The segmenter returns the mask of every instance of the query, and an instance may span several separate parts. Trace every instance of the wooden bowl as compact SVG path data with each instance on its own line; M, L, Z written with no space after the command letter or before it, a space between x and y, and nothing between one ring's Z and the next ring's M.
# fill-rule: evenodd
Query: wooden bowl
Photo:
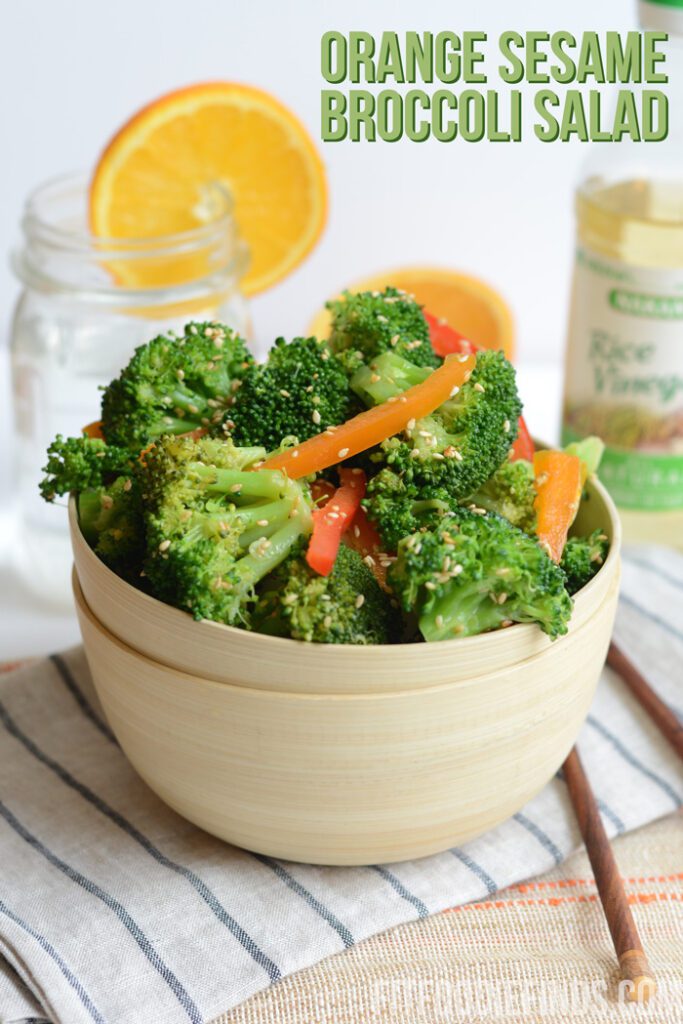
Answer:
M590 704L611 635L618 594L620 530L615 508L600 483L591 483L577 523L580 533L601 525L611 540L610 553L598 575L578 594L569 634L552 643L533 625L518 625L488 635L429 644L365 647L314 645L258 635L213 623L200 622L135 590L108 570L84 543L71 502L71 526L76 565L74 590L85 647L98 695L114 732L136 770L167 804L202 828L239 846L286 859L337 865L399 861L438 852L478 835L512 815L550 780L572 746Z

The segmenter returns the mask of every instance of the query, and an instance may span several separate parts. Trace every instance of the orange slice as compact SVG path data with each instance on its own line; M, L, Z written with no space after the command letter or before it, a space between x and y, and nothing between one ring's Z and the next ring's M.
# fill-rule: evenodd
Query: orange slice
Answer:
M99 160L90 189L91 228L99 237L145 239L196 229L208 220L206 196L216 183L229 192L240 233L250 248L251 261L241 286L246 294L257 294L281 280L299 264L317 242L326 220L327 186L323 164L309 133L294 114L268 93L247 85L229 82L215 82L186 87L155 100L130 119L112 139ZM141 260L126 265L126 284L156 285L154 269Z
M376 275L348 286L349 291L361 291L381 289L389 285L402 289L413 295L432 315L443 318L456 330L478 346L484 348L502 349L510 360L514 353L514 329L512 313L502 296L490 286L479 279L464 273L442 268L425 266L401 268ZM330 329L330 316L326 310L321 310L309 326L309 333L319 337L327 337Z

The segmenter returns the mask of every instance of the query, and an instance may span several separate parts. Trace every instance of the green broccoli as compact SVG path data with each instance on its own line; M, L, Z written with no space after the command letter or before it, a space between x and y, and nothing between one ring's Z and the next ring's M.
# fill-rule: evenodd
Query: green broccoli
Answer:
M139 587L145 552L145 533L139 491L134 476L119 476L109 486L86 489L78 494L77 503L80 527L84 537L101 560L120 576Z
M278 471L252 468L266 454L263 448L238 448L229 440L167 436L159 440L145 456L140 474L147 540L145 571L155 597L189 611L197 618L233 624L245 624L256 585L286 557L293 548L312 529L311 500L307 488Z
M262 444L270 451L279 447L286 437L301 442L319 433L327 427L340 424L360 410L360 404L350 388L346 371L324 342L310 337L295 339L288 343L282 338L277 339L264 364L256 366L245 376L230 412L230 434L237 444Z
M162 335L137 348L133 357L117 378L104 389L102 404L103 434L108 442L138 451L163 434L180 434L204 427L213 433L219 433L241 381L253 363L244 340L227 326L217 323L188 323L181 337Z
M409 423L402 436L395 436L383 442L373 459L388 466L408 483L416 486L420 497L424 487L444 488L452 500L468 497L488 480L505 459L516 436L521 404L517 390L514 369L499 351L482 351L477 354L476 365L468 381L446 402L430 415ZM424 369L412 367L396 353L384 353L356 372L350 384L368 402L382 402L424 379ZM367 511L372 515L370 503Z
M48 459L43 471L45 475L39 485L40 492L45 501L52 502L56 496L102 486L116 476L130 472L132 461L130 451L106 443L102 439L83 436L65 439L62 435L58 435L47 450Z
M536 529L534 473L532 464L523 459L513 461L505 460L493 474L468 500L471 504L499 514L529 534L534 534Z
M370 479L367 490L367 494L362 503L366 511L379 533L386 550L395 552L401 539L424 527L430 528L437 525L440 518L457 508L457 503L444 487L424 485L418 487L416 483L408 481L405 476L386 466Z
M325 578L310 569L300 553L281 564L265 582L251 620L251 628L261 632L317 643L368 645L393 643L398 640L398 616L389 596L382 589L359 553L343 544L339 550L332 572Z
M328 302L327 306L332 316L332 329L328 343L335 352L358 351L367 362L386 351L394 351L416 366L437 367L441 361L432 348L428 326L419 304L410 296L397 288L388 287L382 292L345 293L342 299Z
M598 528L589 535L583 537L573 536L568 539L563 552L560 565L566 576L566 589L572 595L588 583L597 572L606 558L609 548L609 541L603 531Z
M536 622L551 638L566 633L573 603L564 586L564 573L532 538L497 514L462 509L455 514L443 518L434 530L416 533L400 541L396 561L389 571L388 580L405 611L418 613L420 632L427 641L470 636L517 622Z

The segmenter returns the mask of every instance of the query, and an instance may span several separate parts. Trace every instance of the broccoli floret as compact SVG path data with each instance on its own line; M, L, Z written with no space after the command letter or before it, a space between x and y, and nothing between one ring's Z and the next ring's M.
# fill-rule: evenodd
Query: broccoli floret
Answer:
M141 479L147 539L146 573L155 597L189 611L198 619L209 619L230 624L245 624L256 584L284 560L296 544L311 531L312 522L309 490L280 471L250 468L266 454L263 448L238 448L229 440L168 437L161 438L145 456Z
M400 541L397 560L389 571L389 582L406 612L414 611L418 615L420 631L427 642L473 635L516 622L536 622L551 638L566 633L573 603L564 586L564 573L532 538L495 513L476 513L462 509L450 517L444 517L434 530L414 534Z
M344 293L344 298L326 303L332 315L332 329L328 343L335 352L349 351L359 351L368 362L385 351L394 351L417 366L437 367L441 361L434 352L430 341L428 324L423 315L421 306L408 294L390 286L382 292Z
M534 473L532 464L523 458L512 462L506 460L495 472L468 500L474 505L499 514L529 534L534 534L536 529Z
M78 496L78 513L81 530L86 540L103 562L121 577L139 586L145 551L145 533L139 491L136 481L132 476L117 477L109 486L82 490Z
M319 433L327 427L340 424L360 410L360 405L350 386L345 368L324 343L310 337L295 339L288 343L284 338L277 339L265 363L254 367L245 377L236 395L230 414L230 433L237 444L262 444L269 450L277 449L285 438L294 438L301 442Z
M51 503L57 495L83 491L88 488L96 488L120 474L129 471L131 466L131 456L129 451L106 443L102 439L86 437L65 438L58 434L47 450L48 461L43 468L44 476L39 486L42 497Z
M266 580L251 622L251 628L273 635L286 636L306 642L361 645L394 643L398 640L398 616L389 596L382 590L370 569L356 550L341 545L332 571L326 578L311 571L301 553L288 559Z
M419 487L413 482L407 482L406 477L385 466L369 482L366 495L362 503L369 517L377 529L387 551L395 551L401 539L424 527L430 528L437 525L441 517L452 511L456 503L445 488L426 485Z
M228 327L217 323L189 323L180 337L161 335L137 348L131 360L118 377L104 389L102 404L103 433L108 442L138 451L163 434L180 434L204 427L213 433L219 433L233 400L235 391L253 362L243 339Z
M582 537L573 536L568 539L563 552L560 566L566 576L566 588L570 594L574 594L589 582L603 564L609 549L609 541L605 534L598 528L589 535Z
M390 438L382 443L380 452L372 458L388 465L421 492L424 487L443 487L452 499L465 498L484 484L505 459L516 436L522 406L518 395L514 369L501 353L496 351L482 351L477 354L476 365L469 379L453 396L430 415L409 424L403 435ZM411 386L424 371L412 367L393 352L378 357L354 376L352 386L371 401L384 401Z

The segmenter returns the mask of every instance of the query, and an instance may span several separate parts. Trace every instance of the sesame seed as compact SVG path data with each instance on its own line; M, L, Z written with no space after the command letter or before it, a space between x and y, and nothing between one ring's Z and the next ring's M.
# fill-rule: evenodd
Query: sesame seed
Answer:
M346 447L341 449L338 452L338 456L341 460L348 456L350 448Z
M425 588L431 591L437 590L436 589L436 585L435 583L431 581L427 581L426 583L425 581Z
M503 424L503 426L504 432L508 433L511 429L511 425L509 419L506 419Z
M498 604L501 605L505 603L509 595L505 592L501 592L498 597Z
M184 371L181 369L177 369L176 374L177 378L182 381L184 379L185 375Z
M126 492L130 491L132 486L132 482L130 479L126 479L126 480L123 485L123 490Z
M294 449L292 452L292 458L297 458L299 455L299 451L298 449Z
M469 358L470 357L466 354L461 354L457 356L458 361L461 363L467 362Z
M460 564L455 564L450 571L451 576L456 576L460 575L463 571L463 566Z
M290 392L285 389L280 389L280 392L279 392L281 396L286 398L290 398L291 396Z
M311 400L314 404L318 404L322 401L321 400L320 396L314 395Z
M318 426L321 422L321 417L320 413L317 409L313 411L311 418L314 424Z
M355 537L358 538L360 537L360 529L358 525L354 525L353 528L353 532Z
M377 315L376 319L380 322L387 323L389 319L385 316L381 314L377 314Z
M282 600L282 604L289 605L294 604L298 599L297 595L293 593L289 593L284 596Z
M416 427L416 422L415 418L411 418L406 425L406 429L411 430L412 430Z
M109 495L103 494L101 497L101 505L103 509L108 509L112 508L114 503L113 498Z
M214 336L213 342L214 346L218 349L222 348L224 343L224 338L222 335Z
M410 458L419 458L420 456L419 450L415 448L411 450L410 454Z
M443 621L443 616L439 614L439 615L436 616L435 621L436 626L440 629L443 628L444 620Z
M323 620L323 624L326 629L330 627L332 622L332 619L330 615L326 615Z
M456 385L451 389L449 397L454 397L458 394L460 390L459 386Z
M445 456L442 453L436 452L433 453L433 458L437 460L444 460Z
M478 392L482 393L486 392L484 387L480 382L476 382L473 387Z
M507 576L510 572L510 567L499 567L496 571L496 575L502 577Z
M196 325L192 324L191 324L189 328L189 333L193 335L197 335L197 329Z
M367 554L363 559L363 560L367 566L368 565L371 569L375 564L375 559L371 556L373 555Z
M158 549L162 553L168 550L171 546L171 542L169 539L165 539L159 544Z
M395 347L399 341L400 340L400 336L398 334L393 336L390 340L390 346Z
M240 483L236 483L232 485L231 484L230 491L233 493L240 493L240 492L242 488L242 484Z
M364 605L365 599L364 595L360 594L356 597L355 606L358 610L359 609Z
M267 519L259 519L261 520L257 520L256 525L263 527L268 526L269 524L269 520Z

